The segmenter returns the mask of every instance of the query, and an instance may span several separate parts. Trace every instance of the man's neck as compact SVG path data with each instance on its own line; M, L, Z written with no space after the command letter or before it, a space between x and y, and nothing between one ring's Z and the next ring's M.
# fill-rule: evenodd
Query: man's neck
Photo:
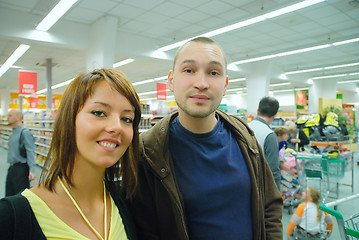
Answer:
M193 133L200 134L210 132L216 125L218 120L215 116L215 113L212 114L205 118L195 118L191 117L186 114L179 112L179 121L184 128Z
M16 122L10 125L12 126L10 127L15 128L19 126L22 125L22 122Z
M269 126L271 124L274 118L274 117L259 116L259 115L256 117L263 119Z

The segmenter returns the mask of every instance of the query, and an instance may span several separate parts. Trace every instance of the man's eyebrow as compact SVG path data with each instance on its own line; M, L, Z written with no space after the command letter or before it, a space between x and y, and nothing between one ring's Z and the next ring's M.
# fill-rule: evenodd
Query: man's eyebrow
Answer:
M192 64L197 62L195 60L187 59L188 60L184 60L181 64L181 65L184 64L188 63ZM224 66L218 61L212 61L208 64L211 65L217 65Z

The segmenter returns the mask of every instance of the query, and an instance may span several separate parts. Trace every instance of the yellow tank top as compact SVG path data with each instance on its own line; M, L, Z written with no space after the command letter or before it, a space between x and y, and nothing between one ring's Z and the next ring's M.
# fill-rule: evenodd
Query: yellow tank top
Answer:
M21 194L28 200L38 222L45 236L49 240L71 240L75 239L80 240L89 240L88 238L82 235L75 230L70 227L64 222L59 218L55 214L47 205L43 200L30 190L26 189ZM122 220L117 207L110 194L111 204L111 217L110 230L108 240L128 240Z

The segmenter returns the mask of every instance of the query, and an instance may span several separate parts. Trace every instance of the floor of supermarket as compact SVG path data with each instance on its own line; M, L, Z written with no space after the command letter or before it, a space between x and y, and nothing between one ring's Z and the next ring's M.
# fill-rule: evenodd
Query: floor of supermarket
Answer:
M359 153L354 153L353 174L353 182L352 179L352 174L351 170L346 171L343 178L338 180L339 184L338 198L341 199L359 193ZM337 210L343 215L344 219L348 219L354 214L359 212L359 198L357 198L337 205ZM7 154L7 150L0 148L0 198L5 196L5 180L9 164L6 161ZM291 216L288 212L288 208L284 208L282 221L283 225L283 239L287 239L287 235L285 233L287 226ZM328 203L337 200L335 191L333 189L334 184L331 184L330 190L332 189L325 203ZM334 218L334 228L332 236L328 239L341 240L336 222ZM37 178L39 177L41 172L41 168L39 167L36 173ZM351 184L354 183L353 192ZM313 184L319 184L317 183L313 182Z

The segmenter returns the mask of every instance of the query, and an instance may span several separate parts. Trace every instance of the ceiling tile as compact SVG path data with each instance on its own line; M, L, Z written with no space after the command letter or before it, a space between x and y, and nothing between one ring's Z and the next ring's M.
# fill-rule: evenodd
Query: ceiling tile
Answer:
M183 13L177 16L176 18L181 20L186 21L190 23L196 23L200 21L202 21L210 17L208 14L203 13L196 10L190 10L188 11Z
M120 4L109 12L111 14L117 16L122 16L131 19L133 19L143 14L145 11L141 9L131 6L124 4Z
M167 16L171 17L175 17L185 12L189 11L192 7L189 8L181 5L179 4L173 3L169 1L167 1L159 5L155 8L153 10L154 13L156 13Z
M140 21L145 22L151 24L153 24L155 27L158 23L159 24L168 19L168 17L160 15L161 14L150 13L152 12L147 12L136 18Z
M70 20L77 21L84 23L88 23L88 22L92 23L94 22L102 16L103 16L103 13L101 12L83 8L79 7L73 9L67 13L65 18Z
M115 7L118 3L112 2L114 1L104 0L99 1L97 0L88 0L84 1L80 1L79 4L81 7L96 11L105 12L107 12Z
M125 3L134 7L146 10L150 10L165 2L165 0L131 0L124 0L123 3Z

